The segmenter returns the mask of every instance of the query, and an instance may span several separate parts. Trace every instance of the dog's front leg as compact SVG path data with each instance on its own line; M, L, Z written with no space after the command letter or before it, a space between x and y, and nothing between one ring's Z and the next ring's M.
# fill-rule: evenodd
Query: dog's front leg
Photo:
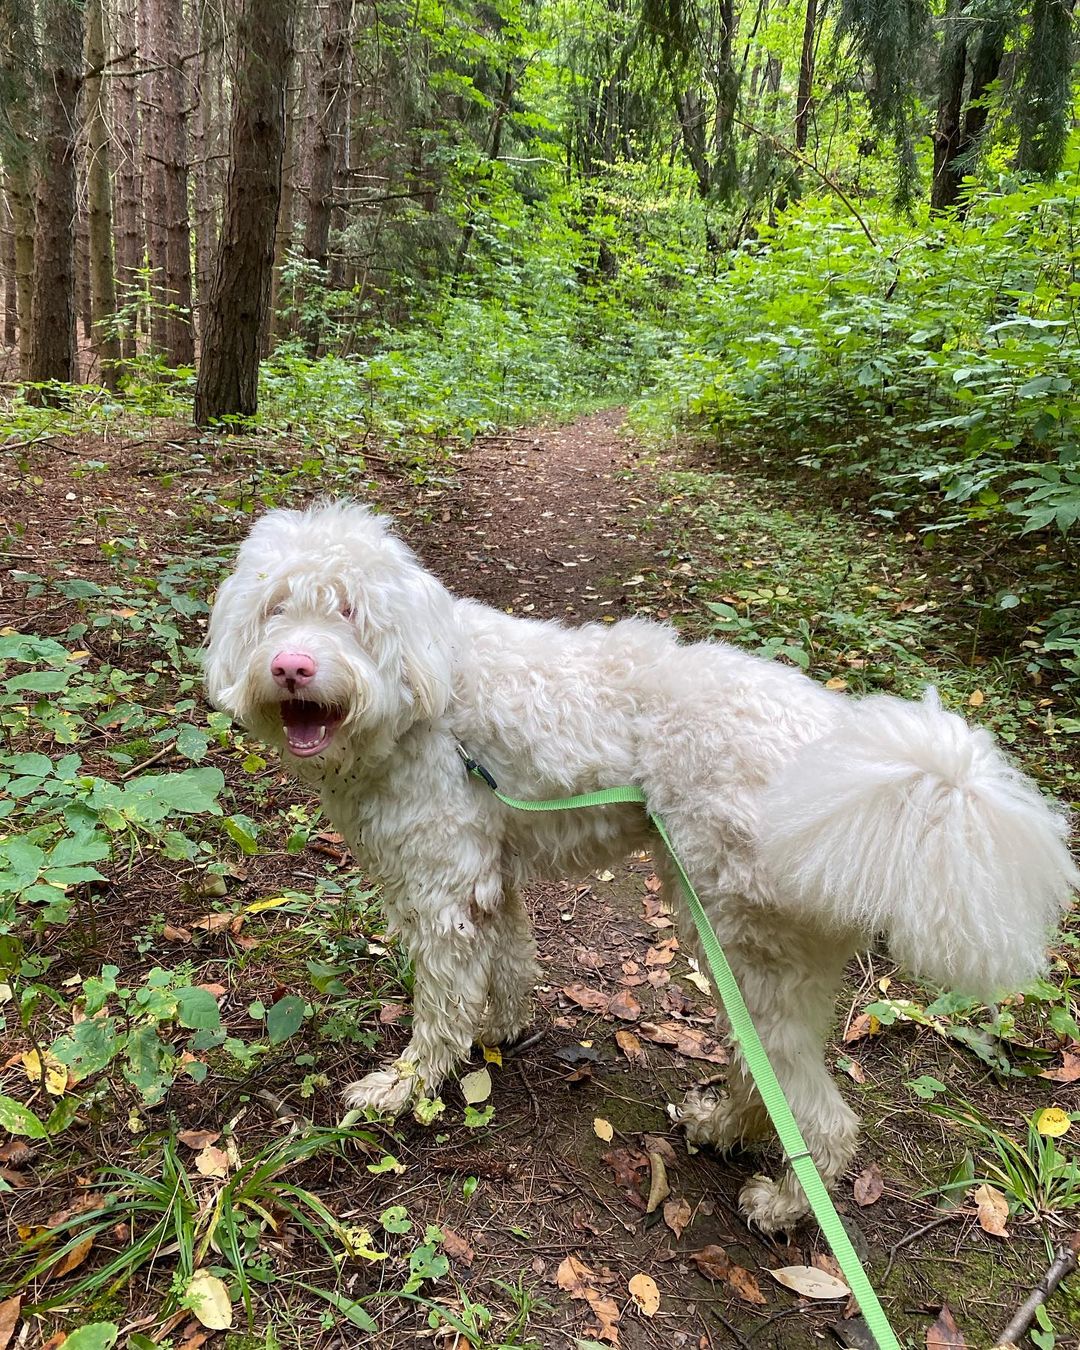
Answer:
M443 913L414 913L403 927L403 938L414 967L413 1037L399 1059L347 1087L344 1097L347 1108L371 1108L385 1115L399 1115L421 1096L434 1097L457 1065L468 1057L479 1030L485 1008L489 971L488 935L482 917L475 923L464 910L448 926L431 922Z

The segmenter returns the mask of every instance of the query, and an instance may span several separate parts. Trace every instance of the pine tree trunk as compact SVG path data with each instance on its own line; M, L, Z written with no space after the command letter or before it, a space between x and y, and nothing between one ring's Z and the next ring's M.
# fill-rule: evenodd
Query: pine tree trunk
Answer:
M104 0L89 0L87 7L87 61L88 71L86 88L87 138L87 194L89 218L89 256L91 285L92 339L102 382L109 389L116 389L120 346L115 330L116 294L113 237L111 162L108 108L102 71L107 57L104 17Z
M83 51L83 9L69 0L45 0L43 11L41 138L41 166L36 190L32 315L28 379L35 383L52 381L77 382L75 236L76 212L76 134ZM33 401L44 403L56 401L56 395L48 389L31 390Z
M967 45L962 16L968 0L948 0L944 17L945 31L939 63L937 119L933 136L934 161L930 203L932 210L941 211L954 205L958 199L962 176L956 162L961 147L963 94L967 65Z
M284 98L292 50L293 0L245 0L239 31L237 76L224 216L203 337L195 398L195 421L200 426L232 415L253 416L257 409L258 372L263 324L269 306L284 145Z
M282 338L295 328L293 308L296 297L296 287L291 285L292 295L283 296L283 273L293 241L298 177L301 157L306 154L303 131L306 82L303 59L299 53L294 53L286 89L285 134L280 205L275 241L275 249L270 310L267 317L269 332L264 343L264 354L272 344L270 338Z
M164 6L173 0L139 0L138 23L141 78L140 111L142 194L147 264L149 268L150 315L149 332L151 348L156 355L166 358L168 347L167 306L169 302L166 280L168 267L164 163L165 159L165 136L162 106Z
M7 0L0 8L0 66L5 94L4 114L7 124L4 153L5 188L11 213L15 252L15 279L21 378L28 379L31 330L34 234L34 197L37 167L33 129L37 126L35 22L33 0Z
M348 107L347 68L352 8L352 0L329 0L325 11L319 84L309 145L311 173L303 247L305 258L317 268L322 285L327 281L330 226L336 173L341 160ZM321 337L316 323L309 326L306 338L309 355L317 356Z
M5 291L4 326L4 345L9 349L13 349L17 341L18 325L18 315L16 269L15 229L8 195L5 190L3 201L3 255L2 259Z
M194 366L194 342L191 318L192 300L191 277L191 235L188 204L187 104L182 60L183 0L159 0L163 25L160 34L160 52L164 66L158 86L161 109L163 162L161 172L165 252L164 288L169 307L166 322L166 351L170 366Z
M119 0L114 13L115 36L113 56L121 61L120 72L110 83L113 145L116 151L116 196L114 201L116 286L118 302L125 311L120 346L123 361L133 361L137 354L139 318L137 298L141 289L140 271L144 264L144 241L142 225L142 178L140 168L142 160L137 94L137 77L131 73L138 65L137 0Z
M220 155L224 147L223 126L227 126L227 105L225 97L224 58L225 37L219 6L212 0L198 0L195 17L198 58L194 82L196 97L195 138L196 143L194 196L195 216L196 299L200 330L211 287L221 193Z
M816 43L817 9L817 0L807 0L801 50L799 78L794 125L795 143L797 149L802 150L806 146L812 101Z

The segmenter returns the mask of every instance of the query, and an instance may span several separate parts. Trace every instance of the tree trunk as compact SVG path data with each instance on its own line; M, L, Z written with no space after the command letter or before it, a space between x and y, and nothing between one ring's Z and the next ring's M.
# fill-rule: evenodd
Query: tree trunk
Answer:
M5 95L6 134L4 138L5 188L11 213L15 245L15 279L21 378L28 379L31 328L34 236L34 197L36 174L35 141L31 129L37 126L35 22L33 0L6 0L0 7L0 67Z
M159 85L164 161L162 168L165 250L165 292L169 305L166 323L166 349L171 366L194 366L194 344L192 324L191 241L188 202L188 155L186 83L182 64L183 0L162 0L161 54L165 65Z
M87 193L89 220L88 242L91 286L92 340L102 383L109 389L116 389L120 346L115 327L116 308L109 115L102 72L107 56L104 17L104 0L89 0L87 7L87 60L88 72L86 85L87 139Z
M308 150L311 172L303 246L305 258L318 269L321 284L326 285L331 217L336 173L342 158L343 139L348 109L347 69L353 0L329 0L325 12L317 102ZM317 356L321 337L319 324L311 324L305 338L311 357Z
M806 146L812 99L815 62L817 15L817 0L807 0L801 50L799 77L794 125L795 147L802 151Z
M84 12L69 0L45 0L43 11L41 138L42 155L36 197L29 380L36 383L52 381L77 382L75 240L76 202L76 128L82 71ZM31 390L33 401L44 403L56 401L56 395L47 389Z
M110 83L113 141L116 153L116 195L114 205L116 286L119 304L124 311L120 339L121 358L133 362L137 353L139 294L142 288L139 273L144 264L142 213L141 143L137 96L137 77L131 73L138 65L136 0L120 0L114 13L115 37L113 54L121 63L121 71Z
M269 305L284 144L284 99L292 47L294 0L246 0L239 29L238 62L224 218L207 312L195 396L195 421L199 426L230 416L253 416L257 409L258 372L263 321Z
M292 62L286 89L285 132L280 207L275 238L275 250L270 309L267 318L268 331L264 339L264 354L272 344L270 339L283 337L295 328L296 283L290 284L288 297L282 297L283 274L293 242L300 161L306 152L303 135L306 82L303 57L297 51Z
M168 270L166 221L168 212L165 200L165 131L162 113L162 86L165 75L163 46L164 8L174 0L140 0L138 18L140 67L142 71L140 106L142 197L150 298L149 334L152 351L158 356L167 357L169 331L167 313L169 299L166 280Z
M5 288L4 325L4 345L12 350L17 342L18 325L15 232L9 197L6 191L3 198L3 255L2 259Z
M962 174L956 162L961 149L963 94L967 64L967 44L963 13L968 0L948 0L944 17L945 31L939 63L937 120L933 137L934 162L930 201L932 210L941 211L954 205L959 195Z
M221 194L220 156L225 147L221 128L227 124L227 103L224 96L225 70L224 54L225 36L218 4L211 0L196 0L196 27L197 65L193 82L196 106L195 127L195 283L200 332L204 312L211 288Z

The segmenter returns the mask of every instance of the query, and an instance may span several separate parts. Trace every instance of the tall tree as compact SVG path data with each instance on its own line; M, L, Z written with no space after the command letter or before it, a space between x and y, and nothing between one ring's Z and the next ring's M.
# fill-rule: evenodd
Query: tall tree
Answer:
M1064 156L1072 103L1072 68L1074 53L1073 12L1075 0L1032 0L1029 35L1022 58L1015 116L1019 129L1018 168L1046 177L1056 174Z
M79 0L44 0L43 12L40 170L36 190L31 332L28 375L31 382L74 382L78 377L76 318L77 308L75 255L75 231L77 208L76 137L83 66L84 10ZM38 389L32 392L39 403L56 400L49 389Z
M0 109L5 188L12 219L15 258L14 269L21 375L28 378L32 301L34 230L35 143L31 130L37 119L37 49L35 41L36 21L34 0L0 0Z
M91 287L92 339L103 383L110 389L116 389L120 346L115 326L117 303L114 259L110 126L103 75L107 58L104 0L88 0L87 9L86 77L88 243Z
M270 298L276 224L279 209L284 138L284 100L292 48L294 0L245 0L238 31L238 63L230 146L230 163L223 220L201 344L201 357L195 392L195 421L200 425L232 415L252 416L257 409L257 387L262 328Z
M111 58L117 62L117 73L110 81L110 111L112 115L111 150L115 158L115 193L113 207L115 234L115 265L118 300L124 312L121 340L121 355L124 360L134 360L137 349L138 313L142 284L139 274L144 265L144 246L142 196L142 151L137 89L138 38L137 0L114 0L112 15L114 40Z
M812 102L818 18L818 0L806 0L806 6L801 47L799 75L794 124L795 145L800 151L806 146Z

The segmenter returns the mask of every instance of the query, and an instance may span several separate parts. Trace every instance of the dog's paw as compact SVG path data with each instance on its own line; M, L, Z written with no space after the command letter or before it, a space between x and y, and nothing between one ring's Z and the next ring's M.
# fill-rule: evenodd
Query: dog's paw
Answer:
M371 1073L346 1088L343 1097L345 1108L351 1110L372 1110L381 1116L396 1117L406 1110L420 1086L414 1064L399 1061L385 1068Z
M739 1197L739 1208L749 1224L767 1236L792 1230L807 1213L809 1208L801 1187L795 1186L794 1191L784 1184L758 1174L742 1187Z
M681 1105L668 1104L668 1113L673 1122L683 1128L689 1142L697 1146L708 1145L718 1150L732 1148L741 1142L742 1136L739 1117L728 1100L707 1090L692 1089L687 1092Z

